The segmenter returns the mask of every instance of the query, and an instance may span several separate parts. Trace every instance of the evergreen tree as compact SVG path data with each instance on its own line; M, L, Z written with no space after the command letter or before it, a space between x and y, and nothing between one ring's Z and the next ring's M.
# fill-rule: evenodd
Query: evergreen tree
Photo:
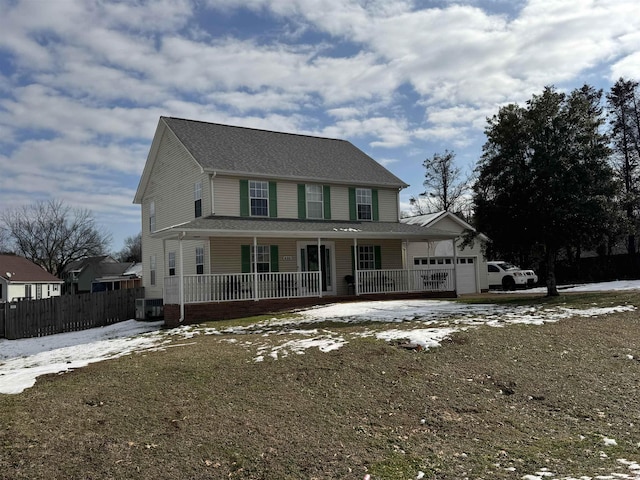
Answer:
M636 235L639 227L640 191L640 114L637 96L638 83L620 78L611 89L607 96L607 101L610 120L612 146L613 152L612 158L614 167L622 187L622 191L619 200L621 209L624 213L627 223L627 253L634 254L638 251Z
M604 119L599 105L602 93L586 85L568 95L558 92L552 87L546 87L541 95L534 95L525 106L511 105L501 108L498 114L489 120L485 132L487 138L477 170L478 179L474 187L474 196L477 227L493 240L495 250L507 258L527 262L535 252L542 256L547 274L547 295L558 295L555 277L555 262L559 251L568 245L583 244L591 246L604 236L609 225L610 202L616 193L613 173L608 163L607 137L601 132Z

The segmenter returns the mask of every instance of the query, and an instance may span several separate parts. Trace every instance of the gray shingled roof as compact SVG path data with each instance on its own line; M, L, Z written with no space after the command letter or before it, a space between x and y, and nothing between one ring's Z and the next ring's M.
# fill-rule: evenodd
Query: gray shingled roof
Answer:
M458 236L460 232L452 232L397 222L383 222L323 221L288 219L254 218L218 216L210 216L196 219L192 221L156 232L153 236L161 238L174 238L182 232L187 233L185 238L204 237L211 235L251 237L255 236L313 238L319 236L323 238L389 238L423 240L435 240L450 239Z
M348 141L240 127L169 117L160 117L204 169L219 172L258 175L281 178L306 179L336 183L348 183L360 185L406 187L405 183Z

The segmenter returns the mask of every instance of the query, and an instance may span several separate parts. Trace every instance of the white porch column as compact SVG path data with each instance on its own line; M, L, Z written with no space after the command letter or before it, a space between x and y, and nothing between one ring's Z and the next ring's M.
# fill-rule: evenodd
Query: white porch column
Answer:
M318 276L319 284L319 296L321 299L323 294L322 289L322 280L323 276L322 263L321 242L321 238L319 236L317 240L318 258L318 272L319 278Z
M257 237L253 237L253 297L254 301L258 301L258 283L257 260Z
M355 294L359 296L359 290L358 267L359 260L358 255L358 247L357 238L354 237L354 255L353 253L354 259L354 284Z
M404 246L402 254L402 263L404 271L406 290L407 288L409 292L413 290L413 275L411 275L408 252L409 240L406 238L403 242Z

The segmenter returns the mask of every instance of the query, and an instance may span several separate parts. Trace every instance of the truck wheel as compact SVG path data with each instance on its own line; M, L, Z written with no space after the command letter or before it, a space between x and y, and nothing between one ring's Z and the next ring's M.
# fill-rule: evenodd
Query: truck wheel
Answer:
M511 276L504 276L502 280L502 285L504 290L512 291L515 290L515 281L513 277Z

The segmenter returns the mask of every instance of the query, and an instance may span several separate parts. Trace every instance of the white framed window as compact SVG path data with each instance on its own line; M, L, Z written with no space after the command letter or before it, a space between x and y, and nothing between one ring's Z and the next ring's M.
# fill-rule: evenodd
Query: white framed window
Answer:
M175 252L169 252L168 255L168 264L169 276L174 276L176 273L176 257Z
M196 182L194 185L194 215L196 219L202 216L202 182Z
M265 217L269 216L269 185L267 181L249 181L250 212L251 216L258 216Z
M258 273L265 273L270 272L271 268L270 245L258 245L256 246L251 246L251 270L253 273L255 268Z
M153 233L156 229L156 217L155 202L153 199L150 203L149 208L149 231Z
M357 220L373 220L372 209L372 193L371 189L363 188L356 188L356 202Z
M314 219L324 219L323 185L306 185L306 202L307 218Z
M150 285L156 285L156 256L151 254L150 259Z
M204 272L204 248L202 247L196 247L195 251L196 263L196 273L199 274L203 274Z
M358 270L371 270L375 269L375 251L374 246L358 246Z

